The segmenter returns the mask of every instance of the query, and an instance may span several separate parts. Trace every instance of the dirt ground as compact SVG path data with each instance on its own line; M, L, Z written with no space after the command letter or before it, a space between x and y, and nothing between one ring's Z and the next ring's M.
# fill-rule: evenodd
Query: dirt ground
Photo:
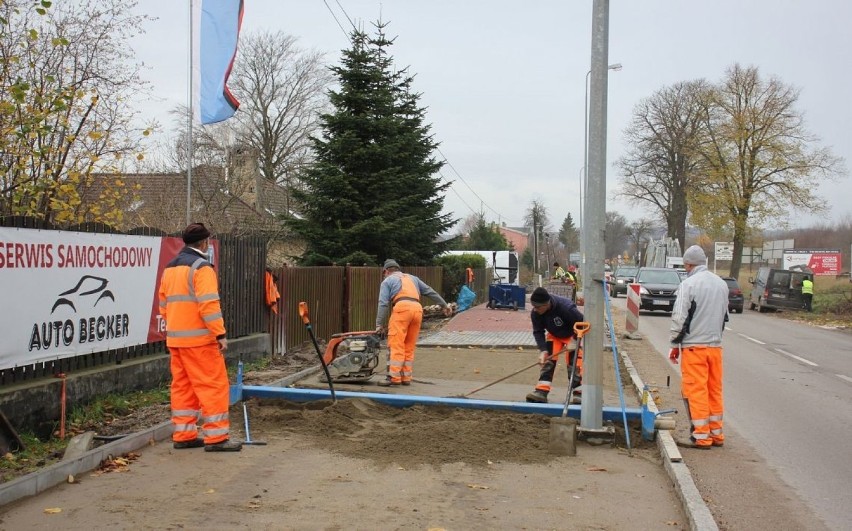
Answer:
M358 529L685 529L689 527L655 448L631 429L632 450L628 453L623 430L618 428L614 444L595 445L579 440L575 457L554 456L548 452L550 420L546 417L493 411L420 406L398 409L365 400L297 404L273 399L247 401L252 439L268 444L247 446L238 454L212 454L197 450L174 451L169 441L153 443L111 472L96 471L40 495L0 508L0 529ZM799 500L782 487L752 449L730 432L724 451L683 451L700 491L721 529L822 529ZM534 350L418 348L413 385L398 392L444 396L472 390L529 364L536 357ZM647 342L621 340L619 344L652 390L660 408L680 407L678 375ZM315 353L306 349L277 360L268 370L246 374L246 385L263 385L315 364ZM472 398L521 400L537 378L534 368L477 393ZM123 433L168 419L167 406L115 421L106 430ZM617 406L610 353L603 371L610 384L603 404ZM233 438L244 438L242 406L238 403L231 411ZM564 365L560 365L551 402L565 396ZM628 407L637 407L638 398L629 387L625 392ZM678 435L686 435L685 413L678 414ZM348 386L376 393L376 385Z

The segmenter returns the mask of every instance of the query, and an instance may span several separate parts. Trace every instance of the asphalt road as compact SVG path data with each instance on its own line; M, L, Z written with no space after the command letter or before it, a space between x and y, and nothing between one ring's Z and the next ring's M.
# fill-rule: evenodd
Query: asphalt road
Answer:
M852 335L846 332L822 328L790 321L774 314L761 314L746 309L743 314L732 314L724 339L725 401L725 420L746 439L789 486L831 528L844 530L852 519L852 407ZM639 319L640 331L664 357L668 354L670 315L663 312L642 312ZM612 302L624 309L627 300L620 297Z

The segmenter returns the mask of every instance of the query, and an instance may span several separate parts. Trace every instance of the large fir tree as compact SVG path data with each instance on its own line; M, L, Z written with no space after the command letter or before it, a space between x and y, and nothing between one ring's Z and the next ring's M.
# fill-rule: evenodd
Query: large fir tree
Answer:
M340 88L329 92L334 111L321 117L323 137L314 139L315 163L303 175L304 188L293 194L304 206L303 219L288 219L287 224L308 243L301 263L308 265L320 265L333 263L376 264L387 258L394 258L404 265L429 265L445 248L436 238L456 222L447 215L441 215L444 198L443 193L450 183L441 183L437 173L443 164L432 157L437 146L425 121L425 109L418 105L419 94L411 92L412 77L406 69L395 71L388 49L393 43L384 34L385 23L378 22L376 36L370 37L360 30L352 31L351 48L343 51L341 65L332 68Z

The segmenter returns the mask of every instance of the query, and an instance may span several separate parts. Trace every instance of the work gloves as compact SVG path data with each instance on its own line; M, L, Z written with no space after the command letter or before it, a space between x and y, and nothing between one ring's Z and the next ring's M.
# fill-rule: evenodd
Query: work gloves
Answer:
M385 339L387 335L387 332L385 328L381 326L378 326L375 331L374 334L375 335L380 339Z

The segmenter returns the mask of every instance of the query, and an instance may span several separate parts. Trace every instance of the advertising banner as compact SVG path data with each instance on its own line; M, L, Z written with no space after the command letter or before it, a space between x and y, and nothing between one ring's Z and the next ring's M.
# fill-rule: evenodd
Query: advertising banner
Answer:
M838 275L841 271L841 251L838 249L785 249L783 253L783 268L789 270L802 270L806 268L810 269L816 275Z
M152 329L151 323L156 321L156 285L159 277L162 237L7 228L0 227L0 283L2 287L4 310L0 325L0 367L6 368L147 343Z

